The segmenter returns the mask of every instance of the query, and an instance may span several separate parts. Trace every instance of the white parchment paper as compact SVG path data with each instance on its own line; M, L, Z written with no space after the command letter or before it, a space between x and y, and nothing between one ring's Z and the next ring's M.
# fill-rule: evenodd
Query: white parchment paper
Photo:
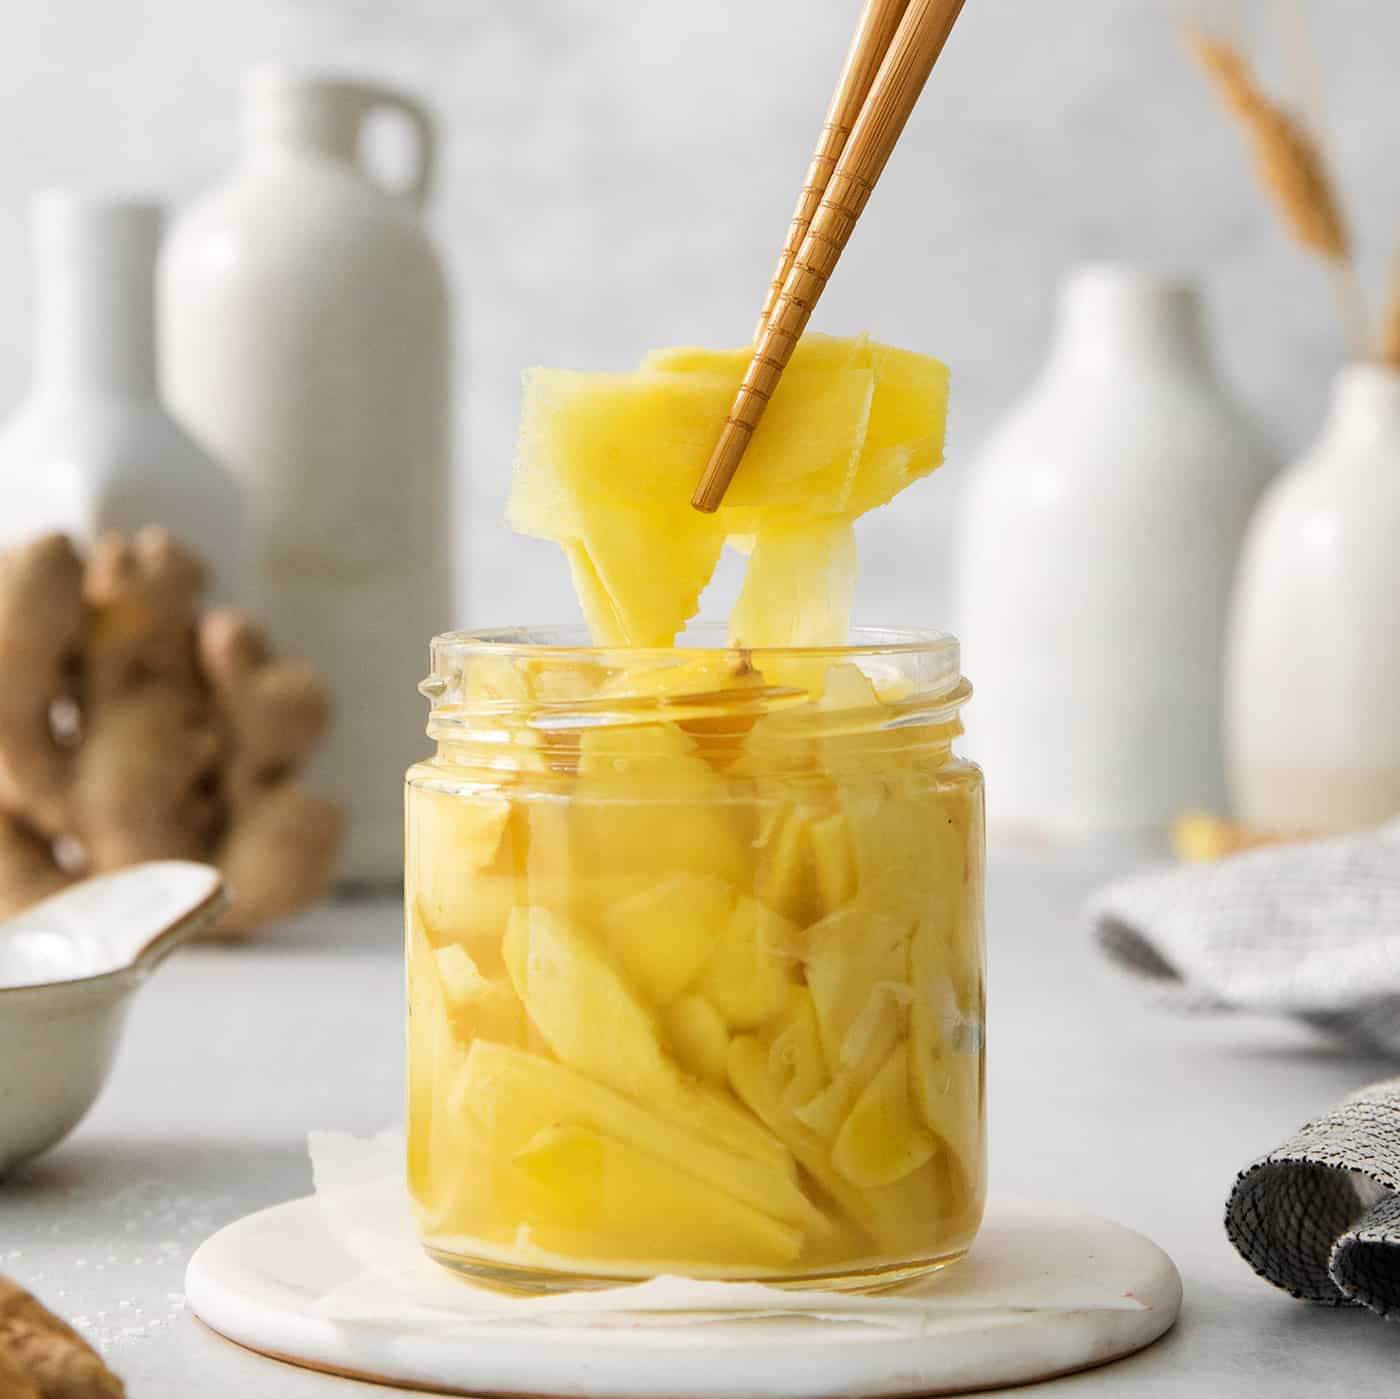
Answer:
M309 1134L316 1197L328 1230L345 1255L344 1276L315 1300L311 1310L326 1319L427 1329L507 1321L547 1326L624 1327L693 1325L790 1316L923 1333L960 1315L973 1319L1023 1311L1140 1310L1144 1304L1123 1287L1124 1261L1106 1255L1102 1237L1087 1242L1083 1218L1013 1203L995 1204L970 1255L952 1269L893 1294L871 1297L669 1277L599 1290L520 1298L469 1283L428 1258L419 1244L403 1178L403 1133L395 1127L368 1139L326 1130ZM1124 1232L1125 1248L1142 1242Z

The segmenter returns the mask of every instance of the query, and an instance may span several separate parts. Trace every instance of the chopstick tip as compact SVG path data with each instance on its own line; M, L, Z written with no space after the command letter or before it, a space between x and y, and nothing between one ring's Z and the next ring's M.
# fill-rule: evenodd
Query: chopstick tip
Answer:
M722 498L722 492L717 495L707 481L702 481L691 498L691 505L697 511L704 514L712 514L716 513Z

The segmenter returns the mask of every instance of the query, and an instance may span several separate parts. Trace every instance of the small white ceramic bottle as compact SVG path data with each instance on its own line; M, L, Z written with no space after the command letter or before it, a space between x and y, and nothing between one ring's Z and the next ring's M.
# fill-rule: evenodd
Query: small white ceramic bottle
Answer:
M1224 629L1237 550L1252 507L1272 470L1269 454L1215 379L1207 353L1196 295L1191 286L1130 267L1092 265L1076 270L1063 286L1051 357L1039 379L996 429L980 455L962 507L957 580L958 627L978 693L967 724L988 771L988 824L1005 833L1041 839L1151 832L1190 806L1217 809L1225 798L1219 717Z
M446 506L450 411L447 300L441 267L418 215L432 176L433 131L428 116L406 96L382 88L262 67L247 82L243 158L230 178L182 214L166 247L161 274L165 384L174 412L240 476L252 503L255 604L281 648L314 661L333 689L337 719L314 767L319 782L350 814L341 877L361 881L396 881L402 872L402 772L423 750L423 719L414 689L424 670L423 638L453 626ZM367 175L358 157L365 122L386 109L407 120L417 133L418 166L405 191L387 191Z
M1337 830L1368 825L1400 814L1400 370L1376 364L1354 364L1342 370L1333 385L1331 409L1320 438L1268 491L1251 522L1238 574L1230 636L1227 699L1227 749L1232 791L1238 813L1245 822L1274 830Z
M152 522L164 525L202 556L209 568L211 597L230 602L242 594L242 502L232 479L165 413L158 398L153 281L162 223L160 207L152 203L52 189L34 200L35 316L33 379L30 394L0 430L0 548L49 530L62 530L85 542L106 529L130 531Z

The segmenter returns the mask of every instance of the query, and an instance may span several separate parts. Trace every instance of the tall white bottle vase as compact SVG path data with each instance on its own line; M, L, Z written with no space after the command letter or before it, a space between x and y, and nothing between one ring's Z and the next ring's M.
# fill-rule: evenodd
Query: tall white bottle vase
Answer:
M1227 697L1227 748L1232 792L1239 815L1248 823L1274 829L1337 830L1369 825L1400 814L1400 370L1358 363L1342 370L1334 383L1330 413L1317 443L1270 488L1251 522L1238 575L1230 636Z
M1250 510L1272 471L1271 457L1212 374L1193 288L1139 269L1094 265L1075 270L1063 287L1049 365L983 448L963 503L957 576L958 629L978 695L967 722L988 773L989 823L1003 832L1037 840L1152 832L1189 806L1218 807L1224 798L1220 711L1223 642L1232 574Z
M204 558L210 572L210 596L228 602L242 597L242 501L234 482L165 412L158 397L153 283L162 219L157 204L52 189L36 197L31 214L35 265L33 378L29 394L0 430L0 548L54 529L86 542L107 529L131 531L150 523L160 523Z
M280 646L314 661L333 688L337 719L314 772L322 789L345 804L350 818L341 873L344 879L377 882L398 879L402 869L401 787L405 767L424 752L424 709L415 687L425 672L427 640L454 624L446 511L450 418L448 308L442 269L418 217L433 168L433 128L427 115L407 97L381 88L262 67L247 82L243 158L229 179L183 214L168 243L161 274L166 389L175 412L240 476L252 503L256 601ZM416 129L419 164L409 188L394 193L374 183L358 160L366 118L387 108Z

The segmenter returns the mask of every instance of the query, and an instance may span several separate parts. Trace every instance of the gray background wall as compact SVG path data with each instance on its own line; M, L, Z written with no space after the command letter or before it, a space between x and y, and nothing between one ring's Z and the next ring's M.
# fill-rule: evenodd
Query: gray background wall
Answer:
M858 7L854 0L203 0L9 0L0 10L0 402L19 398L29 365L25 197L46 182L128 186L185 201L229 168L235 158L240 71L264 58L374 74L425 94L446 128L440 189L431 218L456 286L459 332L457 519L464 598L458 621L541 620L571 611L565 573L548 546L515 541L500 522L523 366L625 367L649 346L677 342L740 343L748 332ZM1206 287L1221 366L1286 452L1315 431L1341 341L1324 276L1286 243L1250 181L1239 136L1223 122L1173 36L1175 7L1163 0L971 0L817 318L819 329L860 330L944 357L956 372L947 468L864 526L860 613L869 620L938 623L944 616L953 503L978 439L1041 359L1056 277L1081 257L1128 258L1197 275ZM1381 281L1400 230L1400 7L1391 0L1314 0L1310 16L1336 156L1371 287ZM1269 8L1243 7L1263 56L1279 52Z

